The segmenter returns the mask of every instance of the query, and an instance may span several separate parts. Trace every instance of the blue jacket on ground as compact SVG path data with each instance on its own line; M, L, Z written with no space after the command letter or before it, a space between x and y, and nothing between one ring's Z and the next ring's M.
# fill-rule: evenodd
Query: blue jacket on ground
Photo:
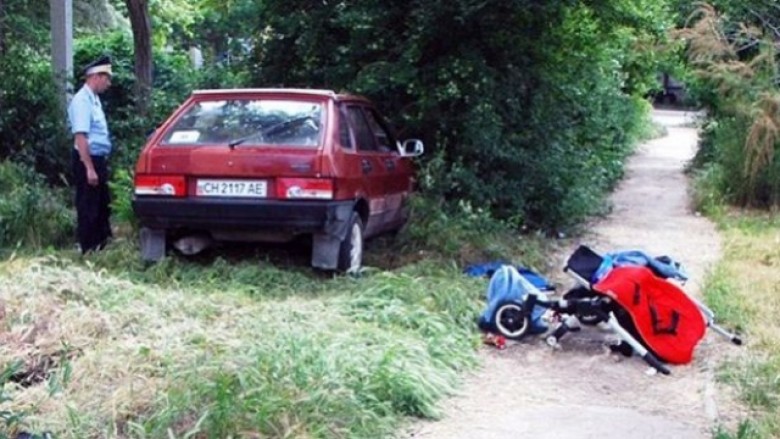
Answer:
M654 258L639 250L628 250L630 251L613 252L603 255L603 261L591 281L595 283L603 279L610 270L615 267L628 266L646 266L659 276L663 278L673 278L685 281L689 278L684 271L680 263L667 256L662 256L658 258Z

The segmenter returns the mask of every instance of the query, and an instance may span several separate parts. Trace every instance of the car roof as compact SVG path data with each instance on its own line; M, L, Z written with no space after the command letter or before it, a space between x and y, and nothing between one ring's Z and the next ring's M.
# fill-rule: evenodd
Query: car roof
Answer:
M192 92L192 96L219 96L242 95L265 94L280 94L297 95L316 96L334 99L338 101L347 100L359 100L369 102L366 98L361 96L347 93L337 93L333 90L321 89L285 88L244 88L242 89L206 89L196 90Z

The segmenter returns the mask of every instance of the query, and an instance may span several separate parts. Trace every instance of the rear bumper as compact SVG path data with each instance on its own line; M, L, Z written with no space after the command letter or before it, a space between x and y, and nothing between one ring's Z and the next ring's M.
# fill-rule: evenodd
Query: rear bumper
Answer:
M345 233L346 225L354 208L354 200L340 201L302 201L215 199L182 199L151 197L134 197L132 204L133 210L141 225L153 229L242 230L276 230L297 233L325 233L341 237Z

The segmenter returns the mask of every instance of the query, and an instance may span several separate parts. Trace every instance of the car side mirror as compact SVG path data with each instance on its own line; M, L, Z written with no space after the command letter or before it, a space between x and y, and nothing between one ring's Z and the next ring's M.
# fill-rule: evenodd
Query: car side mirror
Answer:
M418 139L408 139L403 142L400 146L399 151L401 156L406 157L416 157L421 155L424 151L424 146L422 141Z

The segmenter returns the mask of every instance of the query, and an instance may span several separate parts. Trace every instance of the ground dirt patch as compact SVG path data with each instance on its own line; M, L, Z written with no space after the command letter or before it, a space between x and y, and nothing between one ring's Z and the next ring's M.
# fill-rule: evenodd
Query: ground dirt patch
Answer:
M725 391L715 382L715 367L726 352L734 347L710 332L697 349L693 364L673 367L671 377L647 375L647 366L637 358L625 359L609 353L603 342L611 335L591 327L582 332L562 339L562 350L553 351L539 337L511 345L504 351L486 348L482 352L482 368L467 379L459 395L445 402L442 420L416 423L403 431L403 438L447 439L516 438L528 434L536 438L711 438L718 425L732 426L741 415ZM559 274L566 258L580 244L586 244L600 252L639 249L655 255L667 254L682 262L691 279L684 288L690 295L701 296L700 286L707 272L720 257L721 243L713 224L690 210L684 166L693 157L698 139L692 112L655 111L652 117L667 129L667 136L643 144L629 162L626 178L612 197L613 210L610 215L593 223L585 236L562 244L549 273L558 282L570 287L572 281Z

